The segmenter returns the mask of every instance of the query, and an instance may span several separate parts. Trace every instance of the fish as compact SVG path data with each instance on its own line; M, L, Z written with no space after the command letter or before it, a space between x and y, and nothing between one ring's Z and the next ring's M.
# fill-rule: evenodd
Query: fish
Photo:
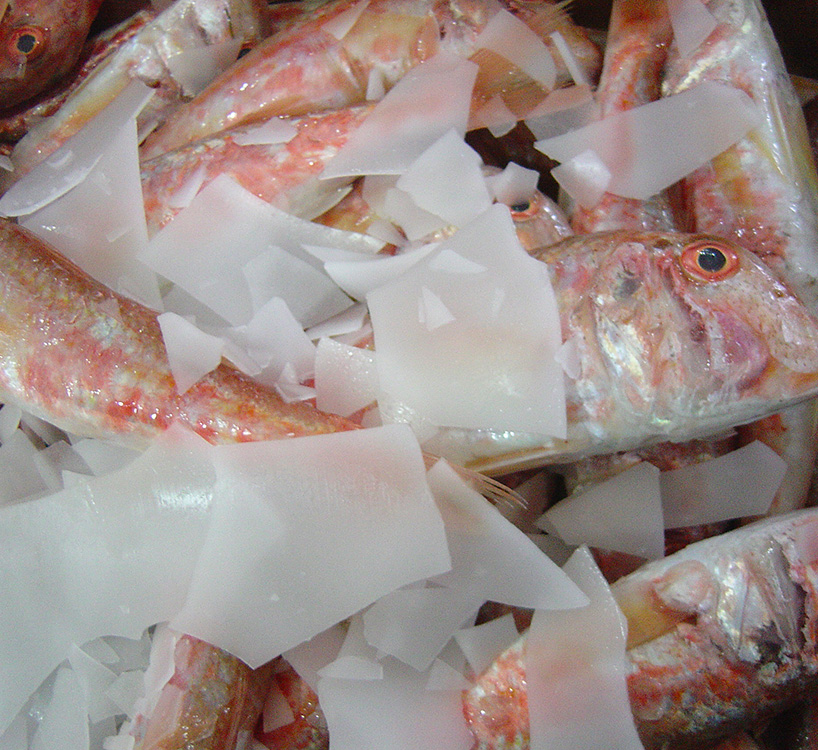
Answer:
M662 74L672 38L672 27L664 4L631 0L617 0L613 3L605 48L602 72L595 98L599 106L600 118L608 117L657 100L661 97ZM662 192L643 200L627 198L606 192L594 206L573 205L570 211L571 225L576 232L582 234L624 228L665 231L678 228L669 190Z
M360 179L353 185L354 177L320 178L324 168L373 110L374 104L365 104L299 117L275 117L263 122L232 128L141 163L141 181L148 231L151 236L169 223L183 209L179 194L189 192L191 197L218 176L226 175L263 200L293 215L327 225L363 233L377 216L362 197ZM509 207L517 234L524 248L532 250L558 241L573 234L567 218L556 203L535 189L529 197ZM258 143L256 134L266 129L290 126L295 134L286 142ZM495 174L501 170L484 166L486 175ZM452 227L443 232L450 234L456 230ZM429 242L443 237L426 237Z
M353 178L319 179L327 163L347 141L350 134L365 120L374 105L361 105L298 118L282 117L251 125L235 127L141 163L142 192L149 235L153 234L166 225L182 210L178 197L188 183L192 185L191 193L198 192L218 176L227 175L261 199L291 214L310 220L328 210L344 196ZM291 126L297 133L284 143L248 143L244 140L260 128L275 126Z
M142 138L160 122L186 97L183 88L173 77L167 63L169 59L187 49L237 41L248 48L259 41L263 33L263 10L266 6L265 0L176 0L97 65L68 97L58 110L30 129L15 147L12 156L15 168L13 176L9 176L0 187L4 189L26 174L84 126L135 79L154 89L154 95L136 120Z
M173 673L153 698L157 703L150 712L138 714L127 726L128 735L134 739L134 750L160 750L168 748L194 747L198 750L217 750L236 746L252 734L273 681L273 663L252 670L238 658L189 635L175 633L164 627L161 636L154 636L154 642L163 646L152 648L152 657L165 651L164 639L171 637Z
M370 76L379 77L387 91L407 72L444 48L466 58L474 53L474 40L498 6L487 2L463 4L425 0L370 0L345 35L334 28L352 7L350 0L331 0L304 19L271 36L222 74L192 101L178 108L142 145L142 156L147 159L230 127L279 115L297 116L364 103ZM529 101L530 109L548 93L517 69L509 70L506 62L506 77L499 75L496 62L480 54L488 90L477 84L476 103L504 91ZM557 6L543 2L531 16L543 22L534 25L544 42L556 29L570 26L567 15ZM577 29L568 35L569 40L581 39L584 47L593 47ZM568 70L562 65L564 79Z
M530 195L508 206L518 240L526 252L532 252L546 245L553 244L573 234L567 217L558 204L538 189L534 189ZM333 207L313 220L319 223L335 228L366 233L375 220L383 220L363 197L363 182L359 179L354 182L350 191ZM419 242L430 242L441 241L454 233L457 228L449 226L422 238ZM499 173L500 169L484 166L483 173L489 176ZM381 253L395 254L399 249L390 243Z
M567 440L480 430L445 429L425 444L431 452L449 457L453 462L491 474L551 463L562 463L589 455L629 450L668 440L680 441L712 436L815 395L816 356L815 317L782 281L751 253L720 237L674 233L641 233L625 230L570 237L533 254L548 266L560 314L563 341L574 348L580 371L565 378L568 424ZM789 316L802 331L791 345L789 323L782 325ZM711 251L716 262L706 271Z
M631 708L639 736L647 750L703 747L746 728L750 722L761 721L800 701L805 691L818 685L818 638L815 537L818 532L818 509L809 509L769 518L693 544L665 558L647 564L613 584L610 591L627 620L626 680ZM527 748L529 744L528 706L526 694L525 634L498 657L464 694L464 712L475 739L474 750Z
M759 114L759 124L742 139L682 181L684 209L689 214L688 225L693 231L711 232L740 241L795 288L796 292L810 305L818 305L818 181L802 109L761 4L755 0L719 0L708 6L718 25L694 53L682 56L674 46L669 53L662 85L662 96L672 96L706 81L715 81L740 89L750 96Z
M142 448L176 420L212 442L236 442L325 433L358 427L341 417L321 412L306 403L286 403L274 389L264 387L225 363L182 394L178 394L169 366L156 312L114 292L92 279L39 239L16 224L4 220L0 226L4 304L0 324L3 402L25 404L25 408L64 430L89 437L103 437Z
M720 457L740 447L738 436L732 429L727 435L705 440L695 440L677 443L665 442L634 451L588 457L559 468L564 479L568 494L578 494L642 462L647 462L663 471L670 471ZM725 532L737 524L729 521L721 521L697 526L665 529L665 554L669 555L693 542ZM619 552L592 548L591 551L600 570L609 583L637 569L645 562L644 558Z
M0 22L0 110L12 107L35 96L55 83L69 72L76 62L101 4L103 0L62 0L47 2L40 0L9 0L0 6L3 13Z
M288 663L282 658L276 662L273 678L276 687L286 701L293 715L293 721L275 729L265 730L263 723L257 727L254 737L257 742L271 750L329 750L329 735L326 720L318 702L318 696Z
M544 443L542 436L524 436L523 449L516 455L518 435L491 435L501 457L487 451L484 431L453 431L451 444L425 443L427 451L476 470L476 466L558 462L582 455L626 449L661 439L688 439L773 412L818 393L818 321L754 256L725 241L698 235L613 233L568 238L545 249L537 257L550 268L565 340L577 346L581 367L576 379L567 378L569 438ZM178 419L209 440L251 440L352 429L355 424L302 403L286 403L274 392L224 364L182 394L177 394L154 311L116 294L90 278L25 229L5 220L0 225L0 276L5 294L0 319L0 400L11 402L73 434L132 441L136 448ZM715 254L724 262L720 270L705 270Z
M720 0L708 6L717 24L707 39L694 52L682 55L674 44L668 56L662 93L669 97L707 80L725 83L747 92L761 116L757 127L710 162L682 180L681 190L690 229L737 239L779 275L811 309L818 310L818 177L809 147L806 123L795 88L785 69L781 54L762 6L754 0ZM739 429L741 444L759 439L775 450L787 463L787 474L771 506L770 513L789 511L805 505L818 449L818 402L812 401Z
M156 10L149 8L140 10L118 24L107 27L97 34L88 37L77 62L70 72L55 85L42 92L38 95L0 113L0 140L10 143L15 143L25 136L29 129L44 119L56 113L68 98L103 60L157 16Z

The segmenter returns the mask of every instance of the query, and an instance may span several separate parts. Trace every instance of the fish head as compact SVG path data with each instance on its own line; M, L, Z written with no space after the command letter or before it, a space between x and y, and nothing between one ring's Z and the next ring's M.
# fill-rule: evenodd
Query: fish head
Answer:
M652 430L656 436L690 439L756 418L818 393L818 320L763 262L739 245L716 236L622 231L576 237L548 248L542 257L549 265L562 312L563 337L578 342L583 373L574 381L576 403L586 418L610 424L614 413L623 434L629 430Z
M569 220L557 204L540 191L535 189L528 197L517 201L508 206L518 239L525 250L529 253L536 248L546 246L557 242L573 234Z
M0 104L0 108L12 107L40 93L69 72L77 59L102 0L64 0L60 2L47 2L43 0L0 0Z

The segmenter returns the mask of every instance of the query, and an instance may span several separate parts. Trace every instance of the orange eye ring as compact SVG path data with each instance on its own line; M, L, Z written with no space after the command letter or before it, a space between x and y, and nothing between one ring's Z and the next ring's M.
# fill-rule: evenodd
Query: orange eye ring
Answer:
M529 200L522 200L509 205L510 212L514 221L525 221L532 218L537 215L541 207L541 201L538 194L534 193Z
M687 245L682 251L679 257L680 266L684 272L691 280L701 282L713 282L722 280L732 275L740 269L740 259L738 254L732 246L722 241L716 240L700 240Z
M13 30L9 36L8 45L9 53L27 60L35 59L43 50L45 46L46 37L46 33L42 28L35 26L21 26Z

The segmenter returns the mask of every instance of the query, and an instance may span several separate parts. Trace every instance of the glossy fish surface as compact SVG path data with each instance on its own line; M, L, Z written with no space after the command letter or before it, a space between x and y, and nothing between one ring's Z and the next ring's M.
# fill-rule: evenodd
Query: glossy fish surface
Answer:
M811 509L773 518L692 545L666 558L650 563L615 583L610 589L628 622L628 693L638 733L646 749L701 747L797 702L818 680L815 537L818 524L818 511ZM528 712L537 710L526 702L525 641L524 637L502 654L465 695L464 707L479 749L529 747Z
M551 463L572 456L621 450L668 438L689 439L753 419L815 394L818 389L818 321L757 259L737 246L704 236L623 232L568 238L537 255L548 265L557 298L564 340L578 351L579 371L567 379L569 439L544 445L542 436L524 436L523 457ZM84 435L151 435L182 414L202 435L225 429L237 439L251 439L248 434L306 434L340 429L347 422L301 404L284 404L276 393L261 397L258 385L224 365L180 396L176 395L155 313L112 293L65 262L46 245L12 223L2 223L0 266L5 302L0 321L1 395L63 428ZM491 455L477 430L450 433L451 444L425 446L457 463L478 463ZM498 438L499 453L512 453L515 436ZM208 413L208 409L226 410L220 417Z
M32 128L16 146L12 156L15 166L15 179L28 172L79 130L125 89L131 81L138 80L154 90L154 96L141 113L138 122L141 133L149 132L186 98L182 85L174 79L167 60L188 49L238 41L254 45L262 35L261 0L177 0L166 7L102 61L69 96L56 112Z
M175 113L143 143L143 157L150 158L233 126L281 115L298 116L364 103L371 80L379 81L387 92L410 70L443 49L468 59L475 51L475 39L499 6L487 1L460 3L449 0L369 0L349 29L343 20L356 6L348 0L333 0L266 39L191 101ZM532 8L508 4L544 42L557 29L579 53L577 58L593 68L595 48L555 5L543 1ZM528 92L537 98L530 107L544 99L546 92L531 79L522 82L507 71L498 76L490 61L477 62L490 78L484 87L478 78L474 100L478 101L517 86L524 100ZM564 65L559 73L563 81L568 77Z
M72 68L79 55L102 0L64 0L47 2L42 0L10 0L0 21L0 110L14 106L38 94L58 80Z
M263 386L224 364L182 394L177 394L155 312L115 293L91 279L28 232L8 221L0 224L3 305L0 326L1 369L0 386L3 400L19 403L62 428L81 435L105 437L142 446L175 420L181 420L212 442L246 441L329 432L355 427L342 418L323 413L303 403L285 403L275 390Z
M427 449L474 467L495 472L496 467L533 465L632 448L664 440L685 440L712 435L814 395L818 374L818 342L815 317L765 265L737 245L713 236L622 231L572 237L534 254L549 266L560 313L563 339L576 352L577 372L566 376L568 441L548 441L532 436L450 431Z

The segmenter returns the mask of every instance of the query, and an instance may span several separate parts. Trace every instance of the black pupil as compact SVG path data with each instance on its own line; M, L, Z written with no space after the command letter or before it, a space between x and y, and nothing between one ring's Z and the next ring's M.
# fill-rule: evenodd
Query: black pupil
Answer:
M516 203L511 206L511 211L518 213L522 213L528 211L530 208L530 202L524 202Z
M19 36L16 43L17 50L23 54L30 54L34 49L36 47L37 41L36 37L30 33L24 33Z
M712 247L705 247L699 251L698 258L698 264L704 271L711 272L717 272L723 269L727 261L727 259L723 252L716 248Z

